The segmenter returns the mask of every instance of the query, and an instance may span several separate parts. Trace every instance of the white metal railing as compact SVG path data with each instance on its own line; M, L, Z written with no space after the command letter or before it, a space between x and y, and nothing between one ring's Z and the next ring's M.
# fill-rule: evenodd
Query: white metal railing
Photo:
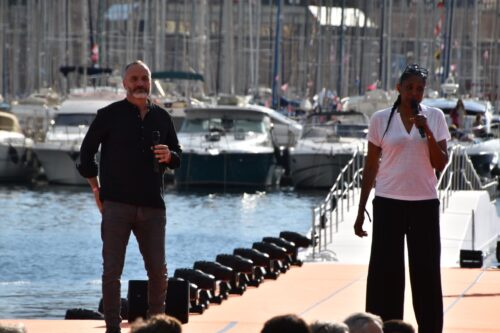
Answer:
M339 225L344 219L344 212L350 210L355 204L360 192L362 175L364 164L364 151L358 151L353 154L351 159L344 167L338 176L334 184L325 198L321 203L312 209L312 219L311 238L313 242L312 249L312 258L314 259L317 253L327 250L327 246L332 243L334 231L338 232ZM466 152L464 147L457 145L450 150L448 163L443 171L439 175L437 186L436 186L443 211L448 207L450 197L453 191L462 190L484 190L488 192L492 201L497 196L498 178L483 184Z
M337 233L339 224L344 220L344 213L349 210L355 204L356 196L359 195L361 184L361 174L364 164L364 149L353 152L352 157L342 169L326 197L320 204L312 209L313 218L312 222L311 237L313 241L312 252L313 259L317 248L319 252L326 250L327 245L331 243L333 239L333 227Z
M463 146L457 145L450 150L449 161L445 168L441 173L439 177L437 187L441 205L443 212L448 206L450 197L453 191L460 190L483 190L489 193L491 200L494 200L497 194L498 179L491 180L484 184L483 184Z

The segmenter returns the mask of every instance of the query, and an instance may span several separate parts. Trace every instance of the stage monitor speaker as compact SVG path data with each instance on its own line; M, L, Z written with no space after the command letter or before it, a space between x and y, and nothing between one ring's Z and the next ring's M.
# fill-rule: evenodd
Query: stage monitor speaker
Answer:
M166 306L165 310L166 314L176 318L184 324L188 322L189 310L190 302L189 281L179 278L169 278L168 283L167 295L166 300Z
M483 265L483 255L482 251L472 250L460 250L460 267L465 268L481 268Z
M130 323L134 321L139 317L146 319L148 307L148 280L129 280L128 289L128 322Z

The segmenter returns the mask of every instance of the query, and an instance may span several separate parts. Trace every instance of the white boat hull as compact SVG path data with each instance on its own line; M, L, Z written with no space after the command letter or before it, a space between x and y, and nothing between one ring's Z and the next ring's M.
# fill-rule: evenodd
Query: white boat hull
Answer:
M79 146L66 147L41 143L43 144L37 144L34 149L36 155L42 164L45 175L49 183L69 185L84 185L88 184L87 180L79 174L75 164L79 156Z
M340 153L335 155L314 153L299 153L297 154L293 154L290 160L290 173L294 187L299 188L330 188L336 180L342 169L352 157L353 153Z

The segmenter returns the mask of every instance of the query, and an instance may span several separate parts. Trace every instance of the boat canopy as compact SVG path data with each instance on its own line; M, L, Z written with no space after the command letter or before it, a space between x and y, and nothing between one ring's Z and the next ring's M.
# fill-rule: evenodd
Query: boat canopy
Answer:
M422 104L429 106L434 107L441 109L444 113L448 114L449 112L455 108L458 100L457 98L438 98L434 99L426 98L422 100ZM484 102L476 100L470 99L463 99L464 106L468 114L485 113L492 110L488 110L488 102Z
M235 112L252 112L257 113L264 114L268 116L275 121L295 127L301 128L301 125L296 121L287 117L272 109L262 106L256 105L234 106L219 105L216 107L206 107L190 108L185 110L187 117L194 112L203 110L207 110L213 114L230 111Z
M21 128L19 122L17 118L14 114L6 112L0 111L0 130L10 132L22 133Z
M106 74L110 74L114 71L110 68L89 67L79 66L61 66L59 69L61 73L66 77L69 73L76 72L79 74L83 74L85 73L90 76L101 75Z
M160 71L156 72L152 72L152 79L168 79L187 80L200 81L204 81L203 75L202 75L198 73L189 72L177 71Z

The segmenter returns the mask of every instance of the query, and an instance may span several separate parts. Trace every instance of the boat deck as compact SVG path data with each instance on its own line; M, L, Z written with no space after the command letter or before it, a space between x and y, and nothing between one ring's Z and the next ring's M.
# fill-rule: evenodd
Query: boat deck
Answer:
M258 287L251 287L241 296L231 296L220 305L212 305L201 315L190 315L188 323L183 325L183 333L221 333L226 332L249 333L259 332L266 320L275 315L289 313L297 313L309 322L316 320L328 320L341 321L353 312L363 311L367 269L366 265L348 265L332 263L307 263L300 267L293 267L276 280L267 280ZM500 317L497 312L500 305L500 268L469 269L451 268L442 269L445 314L444 319L444 332L449 333L476 332L500 332ZM28 333L101 333L105 331L104 321L88 320L0 320L1 324L13 324L24 323ZM405 310L405 319L416 326L411 304L411 295L407 287ZM129 325L125 320L122 325L122 332L129 332Z

